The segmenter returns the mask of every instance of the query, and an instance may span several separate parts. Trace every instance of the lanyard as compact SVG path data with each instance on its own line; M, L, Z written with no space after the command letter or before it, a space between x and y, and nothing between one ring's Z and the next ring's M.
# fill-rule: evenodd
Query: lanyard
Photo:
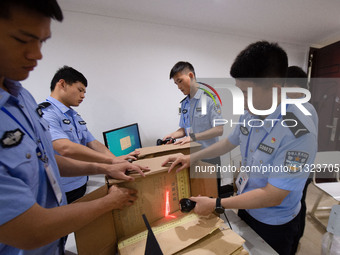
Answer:
M245 165L247 165L248 153L249 144L250 140L250 137L252 133L253 127L251 127L247 140L245 155L245 157L244 161ZM267 132L256 147L256 149L254 153L258 150L257 149L261 143L265 140L271 131L268 134ZM280 120L282 117L281 113L280 113L277 119ZM273 130L278 122L278 120L274 125L272 129Z
M186 127L190 127L190 101L191 100L187 101L186 100L186 105L188 105L189 103L189 106L187 110L188 110L186 114L183 114L183 118L184 126ZM188 115L189 123L186 123L186 118L185 118L188 113Z
M45 163L49 162L48 161L48 158L44 152L45 152L45 150L40 138L37 133L36 136L38 137L38 141L36 141L33 137L27 130L19 121L14 115L9 112L6 108L2 106L1 109L4 113L5 113L21 127L30 138L33 141L37 144L37 148L36 151L37 157ZM42 148L42 150L40 149L39 144L41 144ZM32 121L33 128L34 130L34 126Z

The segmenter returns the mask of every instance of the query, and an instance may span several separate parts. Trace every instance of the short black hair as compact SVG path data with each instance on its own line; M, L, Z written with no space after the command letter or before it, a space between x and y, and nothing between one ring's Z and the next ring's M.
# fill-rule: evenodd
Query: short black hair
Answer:
M56 0L0 0L0 18L7 19L11 18L11 8L14 7L21 7L32 10L36 11L47 17L54 19L58 21L62 21L63 19L63 14L61 9Z
M51 82L50 90L53 91L55 88L56 83L61 79L65 80L66 83L70 85L77 82L81 82L86 88L87 86L87 80L83 74L71 67L65 65L56 72Z
M233 78L238 79L245 79L253 81L264 78L274 78L275 81L283 85L284 79L285 78L288 65L288 58L286 52L276 43L272 43L265 41L258 41L247 46L244 50L239 53L231 67L230 74Z
M172 79L177 73L181 72L186 69L187 69L194 74L195 78L196 77L195 72L193 65L188 62L180 61L179 60L173 67L170 72L169 79Z
M307 73L297 66L289 66L287 70L286 76L286 80L285 84L286 84L289 86L293 85L296 86L307 89Z

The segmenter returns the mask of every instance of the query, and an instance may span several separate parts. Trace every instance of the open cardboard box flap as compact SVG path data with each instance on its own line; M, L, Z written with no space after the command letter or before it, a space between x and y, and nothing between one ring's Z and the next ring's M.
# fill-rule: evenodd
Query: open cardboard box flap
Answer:
M242 245L245 241L244 239L234 232L228 227L223 223L219 229L214 231L198 241L182 250L174 254L177 255L197 255L195 254L204 255L245 255L249 253L244 249Z
M146 229L141 215L145 213L151 225L159 220L167 221L164 216L167 206L169 206L168 214L179 213L179 200L184 197L203 195L216 197L217 193L216 178L202 179L189 179L189 169L186 169L176 174L175 170L168 174L168 166L162 167L161 165L168 156L161 157L139 160L133 163L150 167L151 171L147 172L145 178L138 175L133 175L136 181L130 182L124 182L111 179L107 180L108 184L88 194L76 202L89 201L106 195L108 191L108 185L116 185L133 188L138 190L138 199L132 206L121 210L116 210L107 213L98 218L75 233L78 252L80 255L89 254L116 254L117 241L125 237L131 236ZM166 205L167 196L169 204Z
M192 213L183 215L175 214L177 218L165 223L158 225L155 223L156 226L152 228L156 238L164 255L171 254L206 254L203 250L207 250L215 254L230 254L241 248L244 240L228 228L219 217L212 215L208 217L202 217ZM121 240L118 245L120 255L140 254L144 254L146 244L147 230L128 238ZM214 245L224 245L217 247Z
M152 224L153 225L152 229L162 251L164 255L175 254L183 254L218 255L237 254L242 251L243 247L244 239L242 238L227 227L220 218L213 214L207 217L199 216L193 213L185 214L177 211L172 216L177 217L174 219L163 219ZM124 238L118 242L119 255L144 254L148 232L146 230L128 238Z

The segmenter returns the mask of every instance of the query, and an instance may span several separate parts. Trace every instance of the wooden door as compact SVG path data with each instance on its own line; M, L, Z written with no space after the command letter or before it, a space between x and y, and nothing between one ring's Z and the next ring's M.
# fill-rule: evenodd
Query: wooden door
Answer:
M318 147L318 151L333 151L340 150L340 42L338 42L320 49L310 49L310 62L312 66L310 87L312 96L311 103L314 105L319 117L319 128Z

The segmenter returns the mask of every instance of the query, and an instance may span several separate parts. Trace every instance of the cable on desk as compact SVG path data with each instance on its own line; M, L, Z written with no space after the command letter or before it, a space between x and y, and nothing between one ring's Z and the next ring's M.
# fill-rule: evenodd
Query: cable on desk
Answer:
M232 230L232 228L227 216L226 217L226 213L224 211L224 215L228 223L231 230Z

